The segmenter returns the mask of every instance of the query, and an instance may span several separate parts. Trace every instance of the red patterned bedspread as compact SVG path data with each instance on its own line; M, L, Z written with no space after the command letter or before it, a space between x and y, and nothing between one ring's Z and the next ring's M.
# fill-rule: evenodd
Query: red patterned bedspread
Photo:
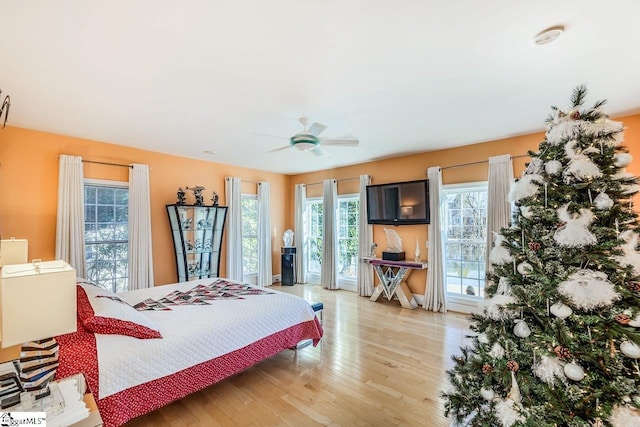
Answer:
M299 342L306 339L313 339L315 346L322 336L322 327L317 319L293 326L232 352L172 374L97 400L97 404L105 427L114 427L119 426L134 418L159 408L171 402L214 384L282 351L294 346ZM79 373L84 373L90 390L97 396L99 388L99 380L96 346L96 339L93 333L88 332L79 321L77 332L57 337L60 348L57 380Z

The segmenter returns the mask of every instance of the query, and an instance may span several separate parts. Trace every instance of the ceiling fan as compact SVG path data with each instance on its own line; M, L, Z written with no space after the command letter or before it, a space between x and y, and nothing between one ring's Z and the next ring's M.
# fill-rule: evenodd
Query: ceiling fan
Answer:
M309 124L308 117L302 117L298 120L303 126L303 130L295 134L289 138L289 144L269 151L267 152L274 152L290 148L295 148L301 151L309 151L318 156L324 156L328 154L321 146L356 146L360 143L356 137L334 138L322 138L318 136L328 127L326 125L316 122Z

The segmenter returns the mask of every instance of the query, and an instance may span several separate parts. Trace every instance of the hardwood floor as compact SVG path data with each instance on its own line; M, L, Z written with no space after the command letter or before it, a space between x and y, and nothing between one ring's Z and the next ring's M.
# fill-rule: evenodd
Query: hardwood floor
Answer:
M443 314L428 312L419 307L413 310L403 309L397 300L389 301L381 297L376 303L348 291L330 291L314 285L273 286L272 288L301 296L310 301L324 303L323 321L324 337L317 347L310 346L297 351L287 350L235 376L128 423L126 427L169 426L418 426L448 426L439 394L445 383L445 370L452 366L451 355L458 354L468 328L467 316L456 313Z

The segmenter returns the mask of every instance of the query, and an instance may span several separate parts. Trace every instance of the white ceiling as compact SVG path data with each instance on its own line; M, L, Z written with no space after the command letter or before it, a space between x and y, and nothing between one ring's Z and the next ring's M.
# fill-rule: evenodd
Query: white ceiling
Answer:
M22 0L2 2L0 9L0 89L12 99L9 125L80 137L268 171L292 174L329 168L540 131L552 105L567 106L574 86L587 84L589 103L606 98L611 116L640 112L640 0L539 0L533 1L479 0L227 0L123 0L101 1ZM321 136L336 137L359 136L359 147L325 147L331 155L321 158L292 148L268 154L288 141L260 134L288 137L300 130L300 115L329 126ZM566 33L554 43L537 47L532 39L545 28L563 25Z

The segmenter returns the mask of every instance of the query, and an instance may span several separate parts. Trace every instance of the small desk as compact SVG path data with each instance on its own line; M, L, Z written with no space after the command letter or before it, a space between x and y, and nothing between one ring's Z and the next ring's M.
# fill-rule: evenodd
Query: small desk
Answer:
M383 292L390 301L395 294L400 302L403 308L413 309L417 307L417 303L405 281L413 269L427 269L427 262L397 261L393 261L372 257L362 257L362 260L372 264L380 282L376 287L369 301L376 301Z

